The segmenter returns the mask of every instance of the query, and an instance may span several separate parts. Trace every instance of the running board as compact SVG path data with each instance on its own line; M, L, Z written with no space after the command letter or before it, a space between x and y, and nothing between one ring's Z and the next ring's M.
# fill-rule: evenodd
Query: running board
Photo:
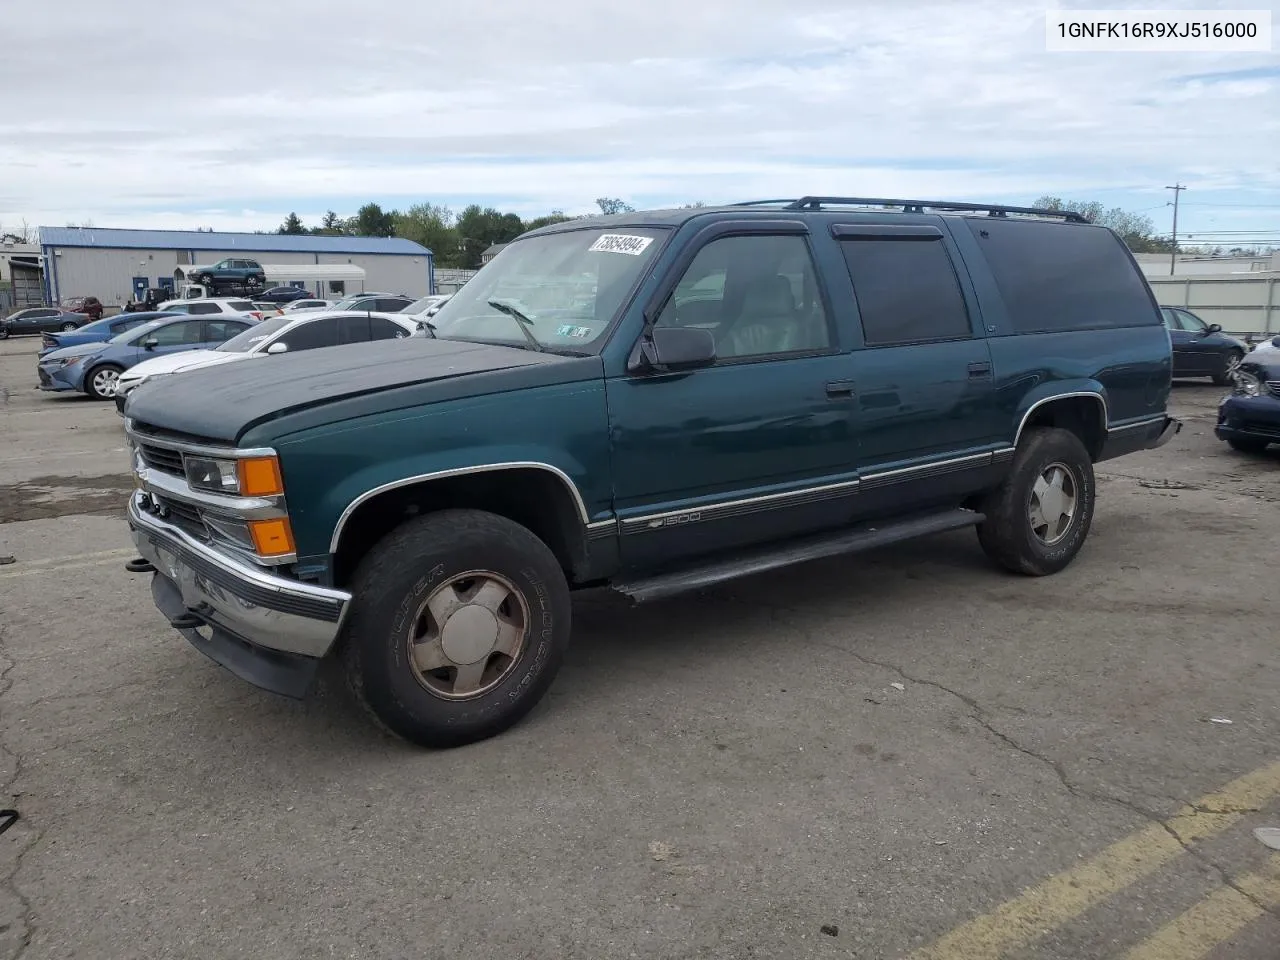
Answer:
M727 559L710 561L679 570L616 584L614 589L639 603L713 585L730 580L817 559L859 552L918 537L980 524L985 518L983 514L965 509L954 509L879 523L864 523L835 532L802 538L739 553Z

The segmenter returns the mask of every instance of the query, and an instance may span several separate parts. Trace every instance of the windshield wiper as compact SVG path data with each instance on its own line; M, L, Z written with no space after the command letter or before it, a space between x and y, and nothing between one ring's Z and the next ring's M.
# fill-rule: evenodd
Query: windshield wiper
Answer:
M533 349L539 352L546 352L543 344L534 336L529 328L533 325L533 321L510 302L505 300L489 299L486 303L491 307L515 319L519 327Z

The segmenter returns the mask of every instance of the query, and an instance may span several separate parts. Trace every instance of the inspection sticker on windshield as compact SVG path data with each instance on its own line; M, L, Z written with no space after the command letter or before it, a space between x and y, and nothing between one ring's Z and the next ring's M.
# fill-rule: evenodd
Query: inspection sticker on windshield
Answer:
M556 334L560 336L572 338L583 339L590 337L591 333L591 328L572 325L562 325L557 329Z
M598 251L620 253L631 255L640 255L652 241L653 237L619 234L606 234L599 237L590 247L589 251Z

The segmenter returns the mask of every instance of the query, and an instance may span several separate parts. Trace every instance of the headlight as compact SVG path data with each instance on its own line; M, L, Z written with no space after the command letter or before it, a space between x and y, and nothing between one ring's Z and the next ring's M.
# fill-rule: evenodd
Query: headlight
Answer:
M77 356L68 358L54 358L44 361L56 369L60 369L78 364L88 358L82 356Z
M223 493L234 494L239 493L239 483L237 461L192 456L188 455L183 457L185 474L188 482L193 488Z
M225 494L260 497L278 496L284 492L278 462L274 456L237 459L223 459L185 454L183 458L187 482L194 488Z
M1264 391L1263 383L1254 375L1248 372L1237 369L1233 375L1236 382L1236 394L1245 396L1254 397L1261 395Z

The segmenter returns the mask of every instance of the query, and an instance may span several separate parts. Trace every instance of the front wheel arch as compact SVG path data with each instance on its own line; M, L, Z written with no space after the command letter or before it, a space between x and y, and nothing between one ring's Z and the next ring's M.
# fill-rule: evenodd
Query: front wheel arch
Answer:
M390 531L416 516L445 509L471 509L488 511L523 526L548 545L571 582L586 565L586 510L576 487L566 474L546 464L521 463L489 465L410 478L369 491L349 504L335 526L330 544L333 584L340 586L352 577L365 554Z

